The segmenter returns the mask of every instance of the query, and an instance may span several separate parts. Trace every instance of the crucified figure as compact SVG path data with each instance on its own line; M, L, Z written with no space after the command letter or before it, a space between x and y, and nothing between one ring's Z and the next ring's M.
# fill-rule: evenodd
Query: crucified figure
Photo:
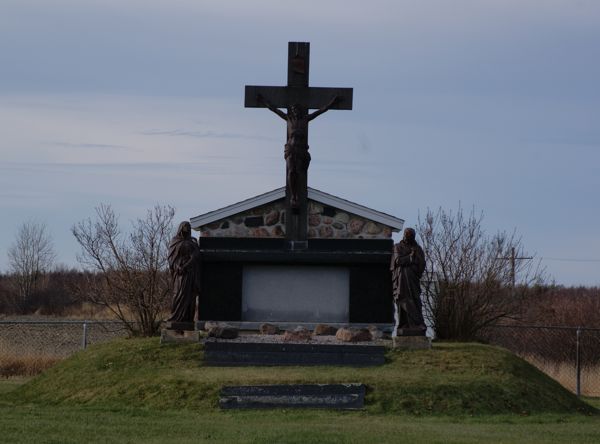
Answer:
M338 96L334 96L329 103L322 108L308 114L306 109L298 104L294 104L289 108L289 112L285 113L268 102L260 93L257 97L257 101L265 106L287 122L287 139L285 147L284 156L286 163L286 175L287 183L290 194L290 203L293 208L297 209L299 206L299 174L306 174L310 163L311 157L308 151L309 147L307 142L308 134L308 122L327 111L342 99Z

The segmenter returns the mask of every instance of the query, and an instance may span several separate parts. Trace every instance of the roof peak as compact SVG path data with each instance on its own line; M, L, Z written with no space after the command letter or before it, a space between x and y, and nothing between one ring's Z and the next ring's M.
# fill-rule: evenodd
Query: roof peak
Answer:
M333 195L310 187L308 187L308 200L312 200L331 207L338 208L352 214L366 218L390 227L395 231L403 228L404 220ZM192 228L197 229L202 226L233 215L267 204L285 197L285 187L281 187L276 189L241 201L225 207L197 216L190 218Z

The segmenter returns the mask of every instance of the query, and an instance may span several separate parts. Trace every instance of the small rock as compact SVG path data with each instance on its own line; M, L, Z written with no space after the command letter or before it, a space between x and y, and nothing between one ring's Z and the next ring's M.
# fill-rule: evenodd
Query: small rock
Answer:
M329 238L333 237L334 232L331 226L327 225L324 225L320 227L319 232L319 236L322 238Z
M350 218L348 214L343 212L338 212L334 217L335 221L344 224L348 223Z
M262 335L274 335L279 334L280 330L278 326L273 324L268 323L264 323L259 326L259 330Z
M270 237L270 233L269 232L266 228L262 227L258 228L256 228L251 230L252 237L260 237L258 238Z
M373 235L381 233L382 229L383 228L379 225L373 222L368 222L366 225L365 230L367 234Z
M209 337L212 337L224 339L233 339L237 338L238 334L238 329L229 325L225 323L207 322L205 324L205 329L207 332Z
M317 231L313 228L309 228L307 234L308 238L316 238L317 236Z
M354 218L356 219L351 219L349 223L348 224L348 230L353 234L359 234L361 231L365 223L364 220L358 219Z
M308 222L309 226L317 226L320 224L321 220L320 215L316 214L311 214L310 216L309 214Z
M367 328L369 331L371 335L372 340L378 340L383 338L383 332L373 325L369 325Z
M219 326L219 323L215 321L206 321L204 324L204 330L207 331L213 328L215 328Z
M313 335L317 336L332 335L330 336L336 335L338 329L334 327L326 324L317 324L315 328L313 334Z
M323 224L330 225L333 223L333 218L327 216L323 216L322 219Z
M309 203L308 210L309 214L318 214L322 213L323 209L323 206L313 201L310 201Z
M310 341L311 337L311 331L306 328L301 326L297 326L294 330L290 331L285 331L283 339L285 342L298 341Z
M233 230L233 235L236 237L247 237L249 233L249 230L243 226L235 226Z
M275 210L268 213L265 218L265 223L267 226L271 226L276 224L279 220L280 216L279 211Z
M367 329L359 329L343 328L339 328L336 333L336 338L341 341L346 342L360 342L371 341L372 339L370 331Z

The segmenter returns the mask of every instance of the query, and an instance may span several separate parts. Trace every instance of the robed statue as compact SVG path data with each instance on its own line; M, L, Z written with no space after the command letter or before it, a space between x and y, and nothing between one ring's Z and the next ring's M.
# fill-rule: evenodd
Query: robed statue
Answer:
M423 251L416 241L416 234L413 228L405 228L403 239L394 246L391 264L393 293L398 320L397 335L425 335L426 328L422 312L421 291L420 281L425 269L425 256Z
M180 223L176 234L172 239L169 245L168 254L168 261L170 274L172 279L173 295L171 312L171 316L168 321L175 323L194 323L194 317L196 297L200 292L201 267L200 256L200 248L196 239L191 236L191 226L189 222L185 221Z

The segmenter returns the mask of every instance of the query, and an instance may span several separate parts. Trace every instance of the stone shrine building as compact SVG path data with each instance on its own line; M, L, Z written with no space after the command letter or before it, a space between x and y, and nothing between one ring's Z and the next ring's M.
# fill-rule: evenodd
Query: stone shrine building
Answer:
M353 88L309 87L310 44L306 42L288 42L288 77L286 86L264 86L246 85L245 90L245 108L265 108L286 122L284 153L286 173L286 186L226 207L192 218L191 227L199 232L202 267L201 291L198 307L198 319L239 323L248 328L256 328L260 323L269 322L280 324L378 324L391 327L394 321L390 264L393 247L392 232L401 231L404 221L392 216L308 187L308 170L311 159L308 142L309 122L330 110L352 110Z
M202 287L198 309L198 319L242 323L252 329L264 321L282 325L304 323L357 324L394 324L391 279L389 267L393 245L391 234L402 230L403 220L312 188L307 187L307 241L292 241L286 233L286 187L281 188L190 219L192 228L200 233L199 241L202 254Z

